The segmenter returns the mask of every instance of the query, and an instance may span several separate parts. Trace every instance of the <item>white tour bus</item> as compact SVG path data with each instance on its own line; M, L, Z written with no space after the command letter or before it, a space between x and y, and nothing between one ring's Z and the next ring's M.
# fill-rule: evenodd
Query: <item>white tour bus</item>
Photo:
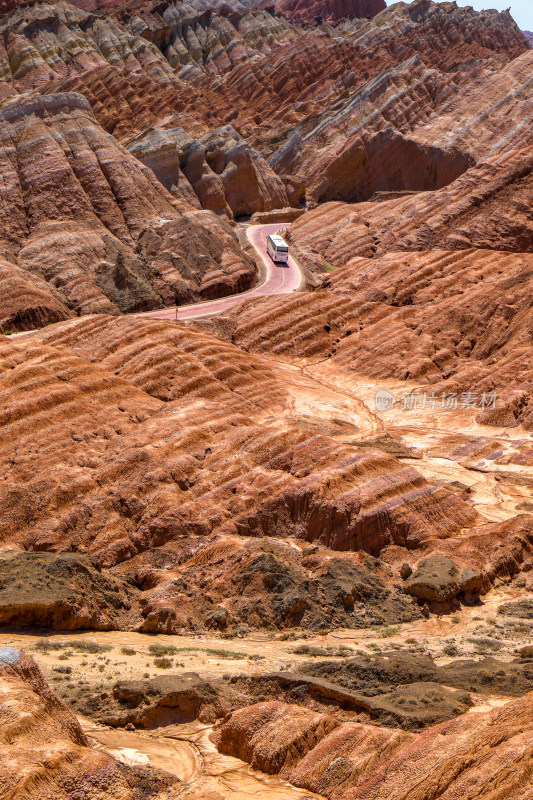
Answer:
M267 252L274 262L288 262L289 248L287 244L281 236L277 234L272 234L267 237Z

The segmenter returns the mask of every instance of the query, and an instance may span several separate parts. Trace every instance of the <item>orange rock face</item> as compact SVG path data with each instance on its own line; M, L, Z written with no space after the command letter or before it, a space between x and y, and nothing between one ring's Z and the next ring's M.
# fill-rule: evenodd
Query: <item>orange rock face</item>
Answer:
M265 760L295 784L337 800L379 800L384 797L397 798L429 798L437 791L444 795L471 798L504 792L506 799L524 800L529 792L531 709L532 693L500 710L470 714L458 720L444 723L414 735L362 725L347 723L328 732L327 720L297 706L269 703L260 704L237 711L218 730L215 740L222 751L238 755L253 764ZM295 759L287 745L294 737L302 737L306 745L297 747ZM281 754L278 749L282 741L287 748Z
M74 715L47 685L34 661L14 648L0 648L0 684L2 689L0 707L0 730L2 737L0 771L0 786L5 797L26 797L32 800L69 800L75 797L81 800L133 800L131 789L111 758L91 748Z
M238 672L222 674L225 651L185 646L203 666L191 674L133 676L93 695L82 680L76 708L116 727L204 721L220 751L272 776L264 789L312 792L333 800L525 800L531 798L531 647L523 641L531 632L533 408L533 128L532 49L509 14L423 0L389 5L382 0L190 0L79 0L0 2L0 333L0 403L0 628L107 631L145 642L144 634L256 637L266 653L237 652ZM25 655L0 649L0 793L43 800L130 800L129 772L89 746L80 728ZM284 295L244 297L231 310L185 322L174 320L174 307L247 291L260 281L261 231L245 229L248 221L282 226L303 275L300 287ZM265 666L275 647L293 636L316 639L285 650L295 662ZM270 263L264 291L288 274ZM458 662L460 629L471 660ZM212 784L193 795L220 796ZM333 627L355 646L338 645ZM212 684L201 670L220 670ZM146 655L122 649L136 663Z
M256 274L255 264L242 251L232 230L212 218L202 219L187 205L182 212L152 172L123 150L93 119L88 103L78 94L61 94L6 105L0 112L3 120L0 157L4 178L0 201L6 222L0 235L0 247L8 260L17 262L28 284L42 297L39 311L34 311L31 300L17 309L15 296L4 309L4 329L29 327L32 321L50 322L70 315L104 311L108 313L153 308L166 304L242 291L250 286ZM49 297L45 300L45 283L49 283Z

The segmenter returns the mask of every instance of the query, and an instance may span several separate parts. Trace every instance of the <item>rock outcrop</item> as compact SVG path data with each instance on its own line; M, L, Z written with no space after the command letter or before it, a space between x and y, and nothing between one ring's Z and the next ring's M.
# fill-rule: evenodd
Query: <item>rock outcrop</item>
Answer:
M329 723L327 718L294 705L279 703L261 703L235 712L217 731L214 738L221 750L238 756L268 772L276 771L296 785L338 800L348 800L411 797L431 797L436 792L465 797L503 791L510 800L523 800L529 791L531 716L533 693L492 712L470 714L428 729L421 734L411 734L348 722L341 725Z
M226 715L231 708L230 703L220 693L218 689L195 673L184 673L173 675L162 675L150 680L120 681L114 686L112 696L105 705L105 709L97 715L100 722L115 727L129 725L145 729L189 722L196 720L207 722Z
M0 234L0 251L23 270L25 284L33 287L24 301L19 291L0 308L0 316L15 329L57 320L76 313L133 311L241 291L249 287L257 274L255 264L243 253L232 230L212 217L199 217L186 208L183 214L152 172L126 152L95 121L86 100L78 94L62 94L10 103L1 108L0 163L4 178L0 201L5 223ZM43 282L51 285L49 296L44 293Z
M30 274L16 265L0 258L0 333L15 330L37 328L47 324L67 319L73 315L61 298L58 292L44 280Z
M296 706L289 706L281 702L271 701L247 707L233 713L229 721L224 723L216 732L214 739L220 751L237 757L251 764L252 767L268 774L280 774L285 777L298 761L310 751L326 736L339 726L333 717L318 713Z
M128 144L127 149L146 166L150 168L168 191L188 202L196 202L202 207L232 218L288 206L287 192L281 180L255 150L251 149L230 124L199 139L193 139L181 128L166 130L153 130Z
M8 554L0 562L0 627L36 627L60 630L94 629L103 630L120 627L120 618L124 619L130 606L126 590L111 579L102 575L97 563L87 556L71 553L56 554L46 553L21 553Z
M403 586L403 590L414 597L421 603L426 603L434 608L449 609L453 603L458 606L457 598L461 594L466 594L469 599L479 599L479 593L488 587L487 582L480 573L470 569L461 574L454 562L447 556L434 555L422 560L418 565L416 571L408 577Z
M14 648L0 648L0 785L2 793L6 798L24 797L32 800L133 800L131 789L113 760L103 753L91 748L74 715L48 687L34 661Z

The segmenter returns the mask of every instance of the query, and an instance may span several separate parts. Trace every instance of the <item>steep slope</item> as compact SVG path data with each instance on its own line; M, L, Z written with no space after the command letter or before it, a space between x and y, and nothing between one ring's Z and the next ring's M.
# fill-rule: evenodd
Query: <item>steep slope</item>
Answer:
M195 197L199 206L229 217L250 216L254 213L289 206L287 192L282 182L255 149L251 149L230 124L210 133L201 139L193 139L182 128L151 131L129 143L126 148L144 164L149 167L168 190L189 202Z
M35 662L15 648L3 647L0 651L0 750L2 754L0 770L0 788L5 799L23 797L31 800L133 800L133 794L126 780L110 757L91 748L74 715L46 684Z
M164 304L217 296L248 288L255 278L256 266L242 251L232 230L210 217L179 211L173 199L153 175L98 126L84 97L61 94L12 102L1 108L0 165L4 178L0 201L5 224L0 235L0 252L24 271L26 283L32 284L33 276L41 293L44 280L53 287L57 305L41 312L41 321L51 322L67 314L66 308L78 314L100 311L111 313L158 307ZM31 323L34 303L29 295L27 306L18 307L14 316L10 297L2 311L5 327L23 328Z
M443 391L483 393L498 392L498 413L493 414L493 424L533 426L532 408L529 399L533 382L530 364L531 343L529 337L532 309L530 298L533 255L497 253L485 250L444 251L438 250L410 254L390 253L376 259L351 256L359 226L335 227L336 209L344 216L345 208L325 206L320 211L336 234L329 243L322 229L313 244L331 264L342 262L343 253L348 263L325 280L319 290L309 294L282 299L266 298L230 312L232 340L249 351L272 352L292 359L329 360L328 369L395 381L415 381L439 398ZM304 226L309 232L313 214L309 214ZM489 421L488 411L482 418Z
M532 693L499 709L490 712L468 714L459 719L436 726L420 734L411 735L348 722L339 726L335 719L296 706L279 703L263 703L236 711L215 735L220 750L236 755L269 772L278 772L297 785L338 800L379 800L383 797L406 800L434 797L460 797L466 800L504 796L510 800L525 800L530 794L529 776L532 760L530 742Z
M385 0L351 0L340 2L330 0L326 3L310 2L306 0L281 0L276 4L277 11L294 20L303 22L317 19L336 20L348 16L353 16L361 18L369 18L386 9Z

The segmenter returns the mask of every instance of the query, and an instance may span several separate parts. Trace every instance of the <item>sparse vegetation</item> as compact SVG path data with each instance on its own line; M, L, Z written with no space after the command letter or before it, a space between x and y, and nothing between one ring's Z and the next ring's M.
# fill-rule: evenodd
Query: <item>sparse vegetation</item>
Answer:
M314 646L312 645L302 644L290 649L292 650L289 652L299 655L306 655L312 657L345 657L352 656L355 654L353 649L345 645L333 646Z
M248 657L247 654L226 649L208 648L204 648L196 646L190 646L178 647L154 644L149 646L149 652L154 656L158 657L168 655L175 655L179 653L190 653L197 652L221 658L234 659L244 659Z
M340 268L340 265L335 265L325 260L322 262L327 273L332 273L336 271Z
M128 647L126 646L121 648L121 653L125 655L131 656L136 654L136 652L134 648Z
M39 651L44 652L56 651L64 649L65 644L58 642L51 641L47 639L41 639L34 645L34 649Z
M467 641L475 645L478 649L485 650L491 650L493 651L500 650L502 646L502 643L493 638L480 636L481 637L467 637Z
M64 644L66 646L80 652L91 654L97 654L111 651L112 647L109 645L104 645L88 640L72 640Z
M178 652L178 648L174 646L169 646L157 644L152 644L154 645L150 645L148 649L151 654L155 656L173 655Z
M443 648L443 653L448 656L453 657L453 656L457 656L459 652L457 645L452 643L447 643Z
M162 669L168 669L172 667L173 663L171 659L164 657L159 657L154 659L154 664L157 668Z
M459 624L460 622L460 618L457 616L452 616L451 619L452 624Z
M387 638L395 635L400 631L399 626L387 626L376 633L382 638Z

